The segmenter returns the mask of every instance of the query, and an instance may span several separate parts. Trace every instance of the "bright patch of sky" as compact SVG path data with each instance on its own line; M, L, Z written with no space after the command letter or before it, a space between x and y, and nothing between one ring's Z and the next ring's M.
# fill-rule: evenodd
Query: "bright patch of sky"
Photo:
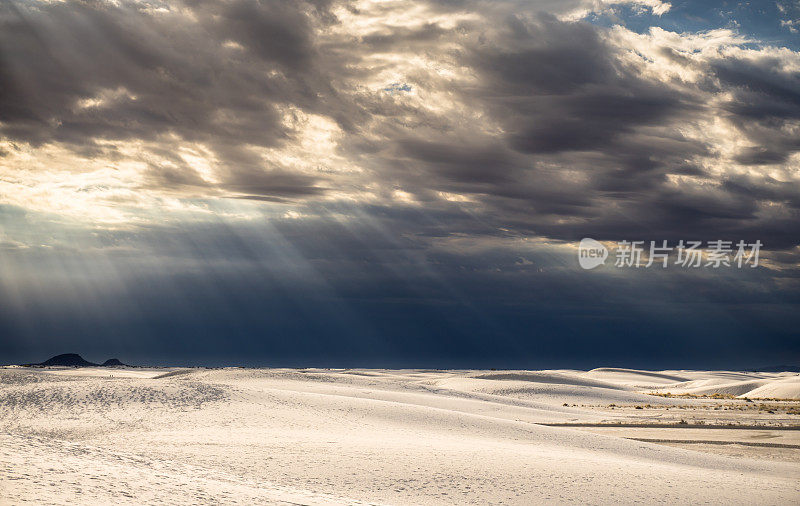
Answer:
M795 50L800 49L800 1L764 1L746 2L724 1L672 1L670 10L657 16L650 9L646 9L637 4L619 4L599 12L590 13L586 19L595 24L603 26L623 25L629 29L643 34L654 26L673 32L696 32L724 28L735 30L742 35L754 40L757 45L767 45L785 47Z
M409 92L413 89L409 84L403 83L393 83L383 89L391 94L402 92Z

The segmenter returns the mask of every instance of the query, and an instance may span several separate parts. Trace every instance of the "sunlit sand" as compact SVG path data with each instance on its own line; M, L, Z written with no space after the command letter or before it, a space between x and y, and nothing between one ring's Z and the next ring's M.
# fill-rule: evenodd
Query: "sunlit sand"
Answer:
M793 373L760 373L677 371L652 372L616 369L533 371L332 370L246 369L27 368L0 368L0 494L4 501L67 504L149 503L333 504L600 503L623 502L789 504L800 500L800 375Z

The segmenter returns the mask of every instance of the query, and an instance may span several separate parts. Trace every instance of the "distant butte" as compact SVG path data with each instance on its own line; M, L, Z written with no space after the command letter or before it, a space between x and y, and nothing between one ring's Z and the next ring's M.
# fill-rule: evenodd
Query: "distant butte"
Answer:
M81 367L97 366L99 364L88 362L79 355L74 353L69 353L65 354L57 355L45 361L38 364L32 364L30 365L47 366L58 366Z
M63 354L57 355L41 363L24 364L25 366L34 367L60 366L64 367L128 367L117 358L111 358L100 364L93 363L86 360L78 354L72 353Z

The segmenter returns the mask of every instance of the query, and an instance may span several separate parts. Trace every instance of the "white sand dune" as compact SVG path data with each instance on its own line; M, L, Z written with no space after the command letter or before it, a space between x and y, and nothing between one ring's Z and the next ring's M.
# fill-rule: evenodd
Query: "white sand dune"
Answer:
M709 395L716 394L736 396L745 396L763 386L769 384L770 380L753 380L749 381L742 381L726 383L720 383L716 382L710 385L698 386L697 387L688 385L682 386L677 386L668 390L670 391L676 391L679 389L681 393L700 395Z
M671 385L715 379L714 372L674 371L658 372L607 369L590 371L260 370L162 370L125 374L91 371L0 368L0 503L104 504L197 503L250 504L409 504L664 503L791 504L800 501L800 459L794 457L797 438L785 436L785 426L800 416L734 410L723 413L754 424L776 419L773 432L717 429L706 437L701 426L683 432L683 438L696 438L700 447L738 446L729 438L748 438L743 450L785 452L772 460L756 452L734 457L675 446L681 429L657 428L659 423L723 407L696 399L652 397L635 385ZM776 375L741 381L768 381L757 388L787 394L797 387L798 376ZM652 427L632 436L614 422L654 423ZM587 429L542 424L589 424ZM732 382L726 373L720 373L721 386ZM630 438L664 440L663 445ZM606 434L591 425L610 427ZM635 410L645 400L651 408ZM781 443L760 443L770 437Z
M536 401L546 406L559 406L563 403L574 404L646 403L652 402L654 397L619 386L593 386L570 383L562 384L547 382L539 384L531 381L485 379L481 376L461 378L447 378L436 383L438 387L456 392L473 394L490 394L502 397L497 401L501 402L509 398ZM659 403L679 405L687 403L677 399L660 399Z
M657 372L610 368L599 368L586 373L574 372L579 376L598 379L621 388L625 387L639 391L643 390L677 394L710 395L717 394L753 398L767 398L800 399L800 375L795 373L734 372L730 371L663 371Z
M800 399L800 375L797 375L765 383L757 388L746 393L747 396L753 398L775 398Z
M508 372L495 372L476 374L471 378L500 381L526 381L534 383L540 383L581 386L606 388L615 389L623 389L618 384L594 380L579 375L574 372L570 373L563 372L535 371L510 371Z
M710 395L717 394L756 399L776 398L787 399L800 399L800 375L787 376L774 374L768 376L764 373L737 375L739 379L731 382L731 376L705 378L667 386L663 386L654 390L678 394ZM714 373L706 373L710 375Z
M658 385L679 383L689 379L687 375L681 375L664 372L657 372L616 368L598 368L587 372L585 375L594 378L601 378L617 384L634 385Z

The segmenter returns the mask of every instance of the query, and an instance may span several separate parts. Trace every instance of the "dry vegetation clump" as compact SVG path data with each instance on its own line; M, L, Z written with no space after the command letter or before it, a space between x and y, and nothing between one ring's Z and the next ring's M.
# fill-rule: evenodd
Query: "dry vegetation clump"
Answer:
M702 399L736 399L736 396L729 394L713 393L715 394L696 394L688 393L676 394L665 392L648 392L648 395L650 395L668 398L679 398Z

